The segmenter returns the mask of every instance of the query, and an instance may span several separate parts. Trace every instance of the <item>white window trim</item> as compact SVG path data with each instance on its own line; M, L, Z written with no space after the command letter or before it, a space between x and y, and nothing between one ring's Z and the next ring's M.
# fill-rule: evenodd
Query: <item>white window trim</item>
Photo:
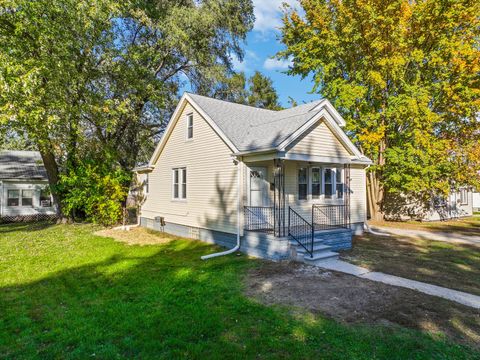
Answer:
M297 182L296 189L296 198L297 202L302 203L309 202L315 204L339 204L344 202L346 189L345 184L344 172L343 168L335 165L334 164L330 165L315 164L302 166L301 164L297 164L296 175ZM306 167L307 169L307 199L299 199L299 188L298 175L299 169ZM312 189L312 178L313 180L312 171L313 168L320 168L320 196L317 198L313 198ZM332 197L328 198L325 195L325 169L332 169ZM339 198L336 191L337 169L341 169L342 177L342 183L344 187L343 193L343 197Z
M188 171L186 166L178 166L172 168L171 183L171 200L175 202L186 202L188 197ZM187 178L186 187L187 196L183 199L183 171L181 170L185 170L187 174ZM175 171L179 171L178 184L178 198L174 197L175 175Z
M186 114L186 141L192 141L194 138L194 119L193 112ZM189 129L192 128L192 137L189 137ZM189 119L191 118L192 120L192 124L190 127L189 123Z
M297 167L296 174L296 197L298 202L303 202L310 201L311 195L311 187L310 183L311 179L310 174L310 168L308 165L302 166L298 165ZM306 182L307 187L306 192L306 198L304 199L300 199L300 195L299 186L300 185L299 178L299 170L303 168L307 169L306 170L307 184Z
M323 182L323 171L321 166L317 165L313 165L309 167L309 187L308 185L309 192L306 198L310 197L310 201L315 202L321 200L323 195L323 188L322 190ZM313 191L313 169L319 169L320 185L319 193L318 198L314 198Z
M335 167L327 166L323 166L322 169L322 190L323 200L326 202L331 202L335 200L337 200L336 195L335 189L336 185L336 169ZM325 171L326 169L330 169L332 171L331 176L332 192L332 196L330 197L326 197L325 190L326 181L325 180Z
M22 194L21 193L21 189L8 189L7 187L6 192L6 207L14 208L21 207L21 198ZM9 199L18 199L18 205L9 205L8 202ZM9 197L9 192L11 191L17 191L18 193L18 197L14 198L15 197Z
M21 189L20 194L20 206L23 207L29 207L33 208L34 207L35 191L32 189ZM31 191L31 197L25 197L27 199L31 199L32 204L30 205L25 205L23 204L23 200L24 198L23 193L26 191Z

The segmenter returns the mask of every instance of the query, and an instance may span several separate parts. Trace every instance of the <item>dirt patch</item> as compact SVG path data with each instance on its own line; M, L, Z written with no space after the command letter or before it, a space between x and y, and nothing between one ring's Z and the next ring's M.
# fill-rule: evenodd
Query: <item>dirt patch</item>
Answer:
M112 238L117 241L125 243L129 245L153 245L158 244L167 243L173 240L174 238L167 234L146 229L142 227L132 228L132 229L128 231L122 230L104 229L96 232L95 234L101 236Z
M348 275L301 264L284 262L280 263L263 262L260 266L250 271L246 279L246 294L266 304L276 304L291 305L322 314L345 323L374 324L393 326L401 326L420 330L434 335L446 336L456 342L480 348L480 311L445 300L410 290L378 283Z

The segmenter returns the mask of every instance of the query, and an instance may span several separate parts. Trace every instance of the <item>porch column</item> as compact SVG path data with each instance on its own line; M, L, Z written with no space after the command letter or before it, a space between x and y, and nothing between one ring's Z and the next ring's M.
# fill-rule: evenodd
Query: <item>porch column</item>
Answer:
M274 159L274 213L275 233L279 236L283 237L286 233L285 212L285 196L284 171L285 167L284 160L280 159Z
M350 183L350 169L351 165L349 164L345 164L344 167L344 183L345 190L344 188L345 204L345 221L348 226L348 228L351 228L351 224L350 203L351 194Z

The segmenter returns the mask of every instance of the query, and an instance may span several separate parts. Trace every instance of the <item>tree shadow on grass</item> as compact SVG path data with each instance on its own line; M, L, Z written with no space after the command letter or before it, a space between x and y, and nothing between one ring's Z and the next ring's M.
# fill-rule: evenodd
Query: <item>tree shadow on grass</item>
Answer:
M442 232L450 232L462 235L469 236L480 236L480 217L473 217L471 218L460 219L456 221L457 223L453 221L449 221L448 224L443 224L440 222L436 222L427 228L431 229L430 230Z
M253 263L244 256L230 256L204 262L198 258L210 248L203 243L182 240L154 247L126 247L116 244L117 251L104 260L66 269L32 282L4 287L0 289L0 358L178 358L220 359L231 358L350 358L354 357L401 358L416 356L426 358L441 356L450 358L472 352L417 333L376 329L350 328L322 318L289 314L284 308L266 307L242 295L241 276Z
M0 234L14 233L20 231L38 231L46 229L55 225L55 223L50 221L42 221L38 222L28 222L6 223L0 223Z

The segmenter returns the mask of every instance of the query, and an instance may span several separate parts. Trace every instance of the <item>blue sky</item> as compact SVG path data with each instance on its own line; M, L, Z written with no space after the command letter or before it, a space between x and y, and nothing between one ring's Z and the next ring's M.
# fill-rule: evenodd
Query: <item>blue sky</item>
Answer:
M289 95L299 103L306 102L321 98L319 94L309 94L313 86L311 78L301 79L301 77L288 76L283 72L288 68L289 64L288 60L282 61L276 60L271 58L283 47L278 39L279 35L278 29L281 25L281 5L285 2L293 6L297 5L296 0L253 0L256 21L253 29L248 35L246 43L244 46L245 54L243 62L239 62L235 57L234 62L234 68L238 71L244 71L248 77L257 70L270 77L273 81L275 87L280 97L281 104L288 107L288 101Z

